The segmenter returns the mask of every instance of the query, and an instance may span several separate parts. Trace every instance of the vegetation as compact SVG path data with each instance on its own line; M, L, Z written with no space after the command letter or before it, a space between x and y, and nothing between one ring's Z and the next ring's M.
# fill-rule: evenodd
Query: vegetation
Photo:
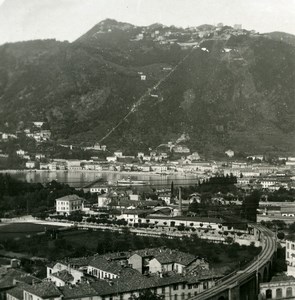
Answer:
M293 137L295 128L294 117L294 83L295 55L294 46L263 36L254 37L248 35L236 37L232 36L228 41L220 40L203 41L202 46L207 48L209 52L196 48L191 54L164 83L152 92L159 97L148 97L125 122L104 141L111 150L121 146L123 151L147 150L169 141L175 141L184 131L190 137L186 144L192 149L209 156L219 156L229 147L237 152L271 152L275 153L293 151L295 144ZM161 45L147 39L136 42L130 40L143 28L109 21L104 24L100 23L74 43L58 42L53 40L33 41L4 45L0 47L0 131L14 132L22 121L25 125L36 120L47 121L56 141L62 142L66 141L75 145L87 142L93 143L99 140L127 114L139 98L161 78L167 74L163 67L174 67L190 50L183 50L176 44ZM159 29L161 35L170 30L176 38L175 31L186 33L185 29L169 28ZM225 47L236 49L229 55L221 51ZM139 71L147 75L147 80L140 80ZM93 38L94 33L101 31L106 32ZM186 41L185 34L179 41ZM145 30L154 30L151 26Z
M94 196L89 193L84 193L83 190L77 190L69 185L53 181L43 185L40 183L30 183L17 180L6 174L0 174L0 217L11 217L30 213L37 217L45 218L46 214L54 209L55 199L71 194L75 194L86 199L95 200Z
M158 247L165 246L173 249L177 249L207 258L212 265L219 266L224 266L228 264L232 268L246 263L259 253L261 249L253 246L240 246L237 244L218 244L212 243L202 240L195 236L191 237L182 237L180 244L179 238L171 239L164 235L159 238L153 237L138 236L132 233L126 227L122 233L105 230L78 230L72 229L64 231L58 231L54 229L48 229L46 235L33 235L29 238L22 238L18 240L8 239L1 241L6 250L27 253L36 256L46 257L52 260L58 259L58 258L83 256L97 252L101 254L109 252L135 250L150 247Z

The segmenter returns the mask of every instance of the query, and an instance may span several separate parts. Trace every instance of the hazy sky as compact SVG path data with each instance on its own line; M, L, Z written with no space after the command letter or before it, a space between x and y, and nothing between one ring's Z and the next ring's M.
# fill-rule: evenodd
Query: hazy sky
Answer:
M97 23L106 18L111 18L139 25L147 25L157 22L167 25L174 25L183 27L200 25L205 23L214 24L221 22L228 25L232 25L236 23L242 24L243 28L256 30L260 32L283 31L295 34L295 0L0 0L0 43L41 38L55 38L59 40L74 40L87 31Z

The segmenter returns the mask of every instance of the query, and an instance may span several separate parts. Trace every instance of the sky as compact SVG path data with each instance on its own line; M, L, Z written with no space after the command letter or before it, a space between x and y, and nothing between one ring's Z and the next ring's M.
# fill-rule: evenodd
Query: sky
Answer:
M73 41L89 30L96 24L105 19L110 18L136 25L149 25L153 23L159 23L184 27L205 24L216 24L221 22L227 25L242 24L243 28L260 32L282 31L295 34L295 0L0 0L0 44L25 40L53 38L63 41L64 40Z

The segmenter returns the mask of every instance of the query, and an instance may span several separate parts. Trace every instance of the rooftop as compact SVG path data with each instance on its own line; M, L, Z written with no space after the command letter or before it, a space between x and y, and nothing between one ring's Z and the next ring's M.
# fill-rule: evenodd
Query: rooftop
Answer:
M74 280L74 277L66 270L61 270L63 271L59 271L51 274L53 276L63 281L64 282L70 282Z
M56 287L54 283L46 281L44 281L42 282L37 284L31 285L27 285L24 289L24 290L41 298L45 299L49 298L60 297L62 294L60 290Z
M178 250L174 250L167 248L162 247L160 248L150 248L139 250L137 250L133 251L131 255L136 254L137 254L143 257L153 257L157 259L160 263L165 264L174 262L177 263L187 266L188 265L198 258L197 256L187 253L182 252Z
M74 286L65 285L65 286L59 288L62 293L64 296L63 300L64 299L72 299L88 297L96 296L97 295L97 291L88 283L84 283Z
M109 260L105 257L101 256L99 256L90 261L89 266L96 268L100 270L114 274L118 274L122 268L122 267L119 263L115 261Z
M33 282L39 281L41 280L25 272L18 269L9 269L5 275L0 279L0 289L7 288L14 286L16 281L23 283L30 284L34 283Z
M84 199L76 195L69 195L59 198L57 198L56 201L73 201L80 200L84 200Z

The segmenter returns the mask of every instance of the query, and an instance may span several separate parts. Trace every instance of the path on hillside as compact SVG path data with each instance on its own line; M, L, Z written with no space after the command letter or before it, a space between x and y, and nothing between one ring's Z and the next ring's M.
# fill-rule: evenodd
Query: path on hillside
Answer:
M99 140L99 144L100 143L112 134L132 113L136 111L136 110L145 100L148 96L150 96L152 91L156 89L165 81L176 71L179 66L183 64L185 60L189 57L198 46L194 46L189 53L184 56L172 69L168 74L162 78L153 86L146 91L133 105L129 112L111 129L104 137ZM201 41L199 44L203 43Z

